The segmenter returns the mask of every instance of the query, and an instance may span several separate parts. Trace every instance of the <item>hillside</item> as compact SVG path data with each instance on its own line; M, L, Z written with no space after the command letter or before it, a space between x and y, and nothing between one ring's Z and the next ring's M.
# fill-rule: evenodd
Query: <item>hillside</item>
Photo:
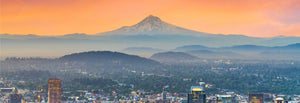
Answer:
M160 52L164 50L149 47L129 47L124 49L121 51L130 52L136 53L143 52Z
M212 49L210 48L205 46L199 45L184 45L186 46L181 46L174 49L176 51L186 51L199 50L203 50Z
M296 44L291 44L284 46L270 46L250 45L238 45L227 47L211 48L199 45L187 45L178 47L174 50L187 52L188 53L192 54L201 58L211 58L236 59L264 59L283 60L299 60L300 48L300 43L294 43Z
M60 57L59 60L64 61L72 61L89 63L94 63L106 65L134 65L138 66L145 65L161 65L157 62L146 58L144 58L134 55L130 55L118 52L104 51L91 51L87 52L75 53Z
M186 62L190 62L195 61L200 59L195 56L193 56L189 54L182 52L161 52L163 53L158 53L154 54L150 57L151 59L159 61L165 63L175 63Z

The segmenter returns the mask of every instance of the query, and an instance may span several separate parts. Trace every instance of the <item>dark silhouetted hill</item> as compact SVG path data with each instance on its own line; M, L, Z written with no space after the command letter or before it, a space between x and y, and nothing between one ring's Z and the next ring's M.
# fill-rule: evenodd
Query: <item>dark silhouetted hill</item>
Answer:
M89 51L91 52L86 52L76 53L64 56L59 58L59 60L66 61L76 61L90 63L95 63L109 65L109 64L122 65L160 65L160 63L156 62L156 61L145 58L140 57L135 55L130 55L118 52L104 51Z

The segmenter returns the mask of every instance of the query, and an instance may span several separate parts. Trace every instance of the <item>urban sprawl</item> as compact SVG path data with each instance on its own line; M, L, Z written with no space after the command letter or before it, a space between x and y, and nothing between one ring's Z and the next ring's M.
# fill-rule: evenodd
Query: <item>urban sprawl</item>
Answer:
M300 103L300 95L286 95L266 93L249 93L246 95L237 94L234 92L226 92L223 94L218 94L208 95L205 93L205 89L208 85L205 84L205 82L200 82L198 86L192 86L187 93L172 93L163 90L163 92L154 94L154 93L147 92L143 90L139 90L133 91L128 95L124 96L125 95L120 95L114 91L111 91L111 93L104 93L103 90L94 90L90 91L86 90L76 90L75 92L67 91L62 91L61 88L62 83L61 79L56 78L48 79L48 90L41 89L37 90L19 89L11 86L11 82L1 80L0 82L4 87L0 89L0 97L1 95L0 102L3 103ZM167 88L166 86L162 89Z

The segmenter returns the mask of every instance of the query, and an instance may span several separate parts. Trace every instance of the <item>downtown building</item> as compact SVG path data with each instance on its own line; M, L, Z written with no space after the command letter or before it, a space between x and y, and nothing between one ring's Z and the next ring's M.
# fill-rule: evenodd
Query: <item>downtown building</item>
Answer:
M48 103L61 103L61 79L54 78L52 79L48 79Z
M188 103L206 103L206 94L202 86L192 86L189 94L188 95Z
M22 103L22 99L21 101L22 98L22 95L20 94L10 94L9 97L9 103Z

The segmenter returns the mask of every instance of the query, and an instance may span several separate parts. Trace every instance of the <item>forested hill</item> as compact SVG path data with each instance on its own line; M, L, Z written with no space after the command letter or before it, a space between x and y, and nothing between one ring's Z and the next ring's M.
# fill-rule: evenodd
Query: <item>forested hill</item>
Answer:
M72 54L63 56L59 58L59 60L64 61L75 61L89 63L106 64L111 64L128 65L160 65L160 63L153 60L141 57L134 55L130 55L118 52L104 51L91 51L87 52L75 53Z

